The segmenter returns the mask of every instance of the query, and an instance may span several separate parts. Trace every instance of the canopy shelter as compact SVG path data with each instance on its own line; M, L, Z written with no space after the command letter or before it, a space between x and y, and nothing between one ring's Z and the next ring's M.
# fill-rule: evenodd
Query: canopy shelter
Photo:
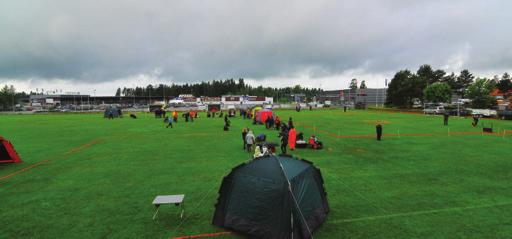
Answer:
M236 167L224 178L219 191L219 195L214 214L212 224L247 235L251 238L281 239L295 239L312 238L312 234L325 220L329 211L327 199L320 170L315 167L309 161L295 159L289 156L283 156L267 155Z
M116 106L110 105L105 108L104 114L104 118L115 118L122 117L122 114L121 109Z
M19 156L10 142L0 136L0 163L17 163L22 162Z
M221 107L221 105L219 104L208 104L207 107L207 111L210 112L216 112L220 111Z
M253 119L256 117L257 112L263 109L261 106L257 106L253 108L252 109L251 111Z
M262 109L257 112L255 116L256 121L260 123L265 123L268 118L273 117L273 113L272 110L266 109Z

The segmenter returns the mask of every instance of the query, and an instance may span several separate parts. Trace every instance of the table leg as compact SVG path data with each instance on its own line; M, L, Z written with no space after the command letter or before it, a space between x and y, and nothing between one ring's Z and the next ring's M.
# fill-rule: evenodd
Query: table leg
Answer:
M184 212L185 210L184 206L184 202L182 202L181 205L181 212L180 219L183 219Z
M156 208L157 208L155 213L154 214L153 219L154 221L156 217L159 210L159 205L157 205Z

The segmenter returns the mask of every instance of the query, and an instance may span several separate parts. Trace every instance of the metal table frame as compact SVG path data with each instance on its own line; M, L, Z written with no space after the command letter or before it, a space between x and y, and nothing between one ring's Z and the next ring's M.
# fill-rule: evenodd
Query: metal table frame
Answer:
M168 205L175 204L176 206L180 206L181 210L180 217L181 220L183 218L185 210L184 201L185 196L184 194L181 194L177 195L159 195L155 197L152 204L155 205L156 210L153 216L154 221L158 213L160 206L160 205L165 204L170 204Z

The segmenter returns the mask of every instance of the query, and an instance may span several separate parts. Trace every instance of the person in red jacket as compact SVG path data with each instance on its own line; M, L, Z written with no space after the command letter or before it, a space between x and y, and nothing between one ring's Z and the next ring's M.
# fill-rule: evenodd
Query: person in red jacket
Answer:
M295 149L296 141L296 131L294 127L291 127L290 131L289 129L288 143L291 150L294 150Z

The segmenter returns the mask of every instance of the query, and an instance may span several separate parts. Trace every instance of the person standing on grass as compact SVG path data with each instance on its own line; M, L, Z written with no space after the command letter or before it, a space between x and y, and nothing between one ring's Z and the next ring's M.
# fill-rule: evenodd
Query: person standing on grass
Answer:
M288 137L288 142L289 146L292 151L295 149L296 141L296 131L294 127L292 127L294 126L290 127Z
M377 124L376 126L376 130L377 140L380 141L381 141L382 133L382 126L381 124Z
M184 113L183 115L185 119L185 122L188 122L189 120L189 114L188 113Z
M173 121L173 120L168 118L167 116L164 120L164 122L168 123L166 127L167 128L171 127L172 129L173 127L172 123Z
M243 150L246 150L246 143L247 145L246 141L246 137L248 133L247 130L247 128L243 128L242 133L243 146Z
M249 130L246 136L246 146L247 152L251 152L252 150L252 146L255 142L255 137L252 131L250 130Z
M448 121L450 114L449 116L449 112L445 111L443 115L444 121L444 126L447 126L448 125Z
M173 120L176 124L177 123L178 117L178 113L175 111L174 110L172 114Z
M479 117L480 116L476 114L474 115L473 116L473 121L472 126L475 127L478 125Z
M288 129L290 129L294 127L292 117L289 117L288 125Z
M224 117L224 119L225 125L229 127L230 126L230 122L228 118L228 117L227 113Z
M279 134L281 141L281 145L280 147L283 154L286 154L288 143L288 132L285 126L283 126L282 129L281 133Z

